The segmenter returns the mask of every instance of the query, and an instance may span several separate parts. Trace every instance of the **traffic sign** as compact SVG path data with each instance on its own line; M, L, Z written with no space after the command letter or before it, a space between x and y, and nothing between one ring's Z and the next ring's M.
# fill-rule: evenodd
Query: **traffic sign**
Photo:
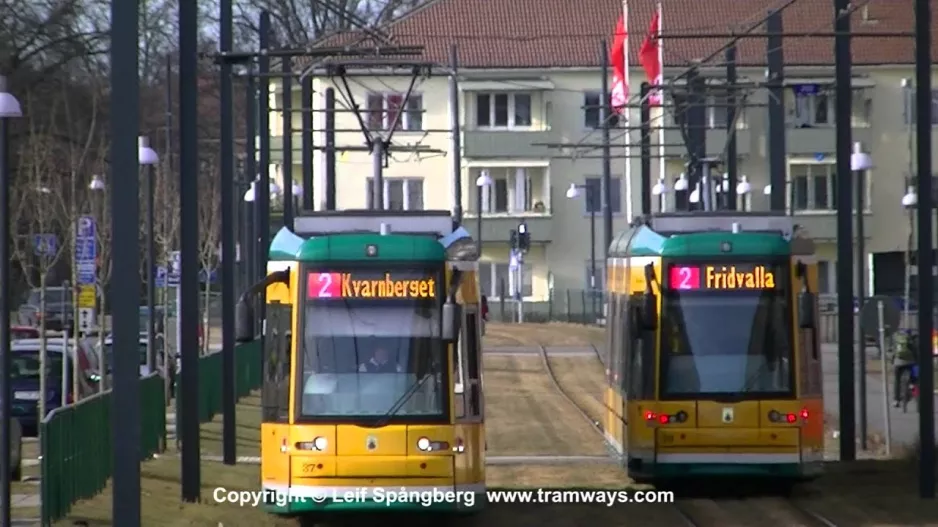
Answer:
M33 245L35 254L39 256L45 256L50 257L55 255L58 249L58 241L55 234L37 234L33 236Z
M94 285L80 285L78 289L78 308L89 308L94 309L96 304L96 289Z
M80 331L85 332L89 331L96 326L95 308L80 307L79 310L78 325Z
M157 266L155 271L155 287L159 288L163 288L167 286L167 266Z
M74 257L77 269L77 285L94 285L96 281L96 223L93 216L81 216L77 223L75 245L75 253Z
M180 278L181 262L181 251L173 251L170 255L168 282L170 286L178 286Z

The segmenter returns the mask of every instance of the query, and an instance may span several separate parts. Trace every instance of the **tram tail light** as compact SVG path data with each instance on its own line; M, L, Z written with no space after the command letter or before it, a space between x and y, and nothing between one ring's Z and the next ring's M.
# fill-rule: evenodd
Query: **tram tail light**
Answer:
M282 454L288 452L288 443L286 438L282 439L280 450Z
M768 415L769 421L775 423L783 423L794 424L798 422L799 418L803 421L807 421L809 417L809 412L806 408L802 408L797 414L793 413L782 413L775 410L771 410Z
M650 411L646 411L644 414L645 420L652 423L657 421L659 424L682 423L686 422L688 418L688 414L682 410L672 415L664 414L660 414Z

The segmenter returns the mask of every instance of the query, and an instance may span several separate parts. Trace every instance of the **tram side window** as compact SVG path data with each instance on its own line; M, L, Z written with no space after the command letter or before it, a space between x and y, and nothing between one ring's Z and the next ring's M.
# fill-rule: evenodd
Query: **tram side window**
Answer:
M264 380L262 394L263 417L265 421L272 422L288 419L289 405L289 375L291 336L290 326L292 321L292 307L275 301L267 306L267 334L264 340Z
M631 329L629 319L629 309L627 297L623 295L618 295L616 301L617 308L616 327L616 343L615 352L617 356L616 373L618 377L617 385L620 389L620 391L628 396L630 390L629 365L630 335Z
M629 332L628 336L629 340L627 348L627 364L626 369L629 375L629 396L636 399L646 399L653 394L654 382L654 331L646 330L638 323L640 311L642 304L643 294L632 294L629 299L627 313Z
M481 387L480 364L481 360L480 353L478 319L478 313L468 313L466 319L466 355L468 375L469 411L469 415L481 415Z
M618 366L620 362L619 355L619 344L621 341L621 325L619 303L619 295L613 294L610 298L610 312L609 321L607 325L607 361L605 365L606 369L608 383L611 385L615 383L615 375L618 370Z

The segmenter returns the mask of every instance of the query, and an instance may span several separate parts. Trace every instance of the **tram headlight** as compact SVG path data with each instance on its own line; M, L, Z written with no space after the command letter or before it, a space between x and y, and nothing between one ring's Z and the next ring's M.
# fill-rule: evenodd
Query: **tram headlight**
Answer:
M425 437L420 437L417 442L417 448L421 451L430 451L432 446L431 441Z
M325 451L328 445L327 438L320 436L313 439L313 445L316 450L321 451Z

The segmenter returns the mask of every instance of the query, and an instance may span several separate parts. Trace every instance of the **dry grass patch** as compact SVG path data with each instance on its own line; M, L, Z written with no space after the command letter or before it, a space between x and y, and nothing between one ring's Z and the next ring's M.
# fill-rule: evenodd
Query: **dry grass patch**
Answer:
M618 464L595 463L583 463L575 465L495 465L486 468L486 476L487 486L493 488L520 489L547 488L627 489L632 487L632 482L622 468Z
M167 527L260 525L276 527L296 525L295 521L273 517L257 508L215 502L213 495L216 488L256 491L260 485L260 465L244 463L229 467L217 462L203 461L201 465L201 504L181 504L180 459L177 452L171 450L155 459L141 464L142 525ZM238 403L236 417L239 456L257 456L259 451L259 396L248 396ZM55 525L70 526L75 521L85 521L90 527L115 525L111 519L112 495L110 484L99 496L76 504L67 518ZM202 425L200 439L202 455L221 455L221 415L212 422Z
M484 348L502 347L533 346L537 345L567 347L573 347L594 346L598 348L603 347L605 340L605 332L603 328L599 327L565 323L524 324L487 323L483 342Z
M485 358L486 423L488 454L492 456L537 455L602 455L606 453L602 438L585 421L571 404L559 394L547 375L540 357L494 356Z

